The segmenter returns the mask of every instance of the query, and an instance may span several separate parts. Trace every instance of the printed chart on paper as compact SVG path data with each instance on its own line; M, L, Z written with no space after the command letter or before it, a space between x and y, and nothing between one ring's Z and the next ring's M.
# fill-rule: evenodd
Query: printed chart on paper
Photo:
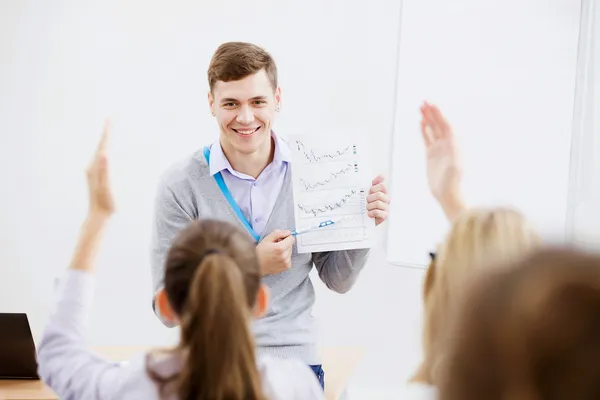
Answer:
M318 137L305 135L294 135L289 138L288 143L292 153L292 175L296 230L316 225L327 220L344 219L335 224L298 235L297 245L299 253L365 248L372 247L374 220L368 217L366 207L366 199L369 193L371 178L367 150L363 142L339 135Z

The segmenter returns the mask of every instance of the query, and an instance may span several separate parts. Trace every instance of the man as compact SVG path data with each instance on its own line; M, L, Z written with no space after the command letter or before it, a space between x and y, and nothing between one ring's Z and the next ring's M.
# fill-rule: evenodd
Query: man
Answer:
M254 329L258 353L284 358L300 358L312 367L323 385L323 373L317 353L315 325L311 312L315 297L309 275L314 263L322 281L332 290L343 294L351 288L365 264L369 251L364 249L306 254L298 254L290 230L295 225L291 182L290 151L286 145L272 130L275 114L280 108L281 91L278 85L276 64L268 52L250 43L233 42L221 45L214 54L208 70L209 90L208 98L212 115L216 118L220 131L219 141L193 154L187 161L168 172L158 190L152 248L152 269L156 303L165 300L162 291L165 254L177 233L194 219L213 218L229 221L242 227L255 238L264 281L271 293L271 306L266 316L255 322ZM375 218L377 225L386 219L389 201L382 177L376 177L367 200L369 216ZM174 326L173 322L160 318L168 326Z

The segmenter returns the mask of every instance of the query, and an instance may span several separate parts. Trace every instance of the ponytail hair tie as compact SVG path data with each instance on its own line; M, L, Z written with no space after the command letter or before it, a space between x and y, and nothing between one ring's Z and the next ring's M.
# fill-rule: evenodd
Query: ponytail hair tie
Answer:
M212 254L220 254L221 252L220 250L213 248L208 248L203 255L203 257L205 257Z

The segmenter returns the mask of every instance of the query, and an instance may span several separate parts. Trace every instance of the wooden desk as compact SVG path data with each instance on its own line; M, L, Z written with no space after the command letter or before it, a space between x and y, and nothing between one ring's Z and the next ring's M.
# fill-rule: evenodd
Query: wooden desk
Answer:
M345 390L349 379L356 366L363 356L363 350L359 348L345 347L323 347L319 352L322 359L325 376L325 396L327 400L337 400ZM56 394L40 381L12 380L0 380L0 400L59 400ZM135 346L104 346L93 348L96 352L113 361L123 361L131 358L150 349L149 347Z
M328 400L338 400L346 389L351 376L354 372L357 366L364 356L364 349L355 347L323 347L319 349L319 354L322 360L323 368L325 375L325 398Z
M43 383L41 381L29 380L0 380L0 400L59 400L56 394Z

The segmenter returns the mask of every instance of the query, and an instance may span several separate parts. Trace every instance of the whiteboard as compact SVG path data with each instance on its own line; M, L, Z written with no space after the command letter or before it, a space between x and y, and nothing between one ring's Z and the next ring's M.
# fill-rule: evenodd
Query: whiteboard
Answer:
M458 3L439 0L404 0L401 24L396 107L393 142L391 187L392 203L388 235L387 255L390 262L408 266L426 266L429 252L435 249L449 228L440 208L430 195L426 180L425 153L419 129L419 105L425 100L438 105L453 127L462 153L464 164L463 191L469 206L513 206L528 216L544 236L554 241L564 241L569 181L570 150L577 65L581 2L573 0L510 0L498 1L462 0Z

